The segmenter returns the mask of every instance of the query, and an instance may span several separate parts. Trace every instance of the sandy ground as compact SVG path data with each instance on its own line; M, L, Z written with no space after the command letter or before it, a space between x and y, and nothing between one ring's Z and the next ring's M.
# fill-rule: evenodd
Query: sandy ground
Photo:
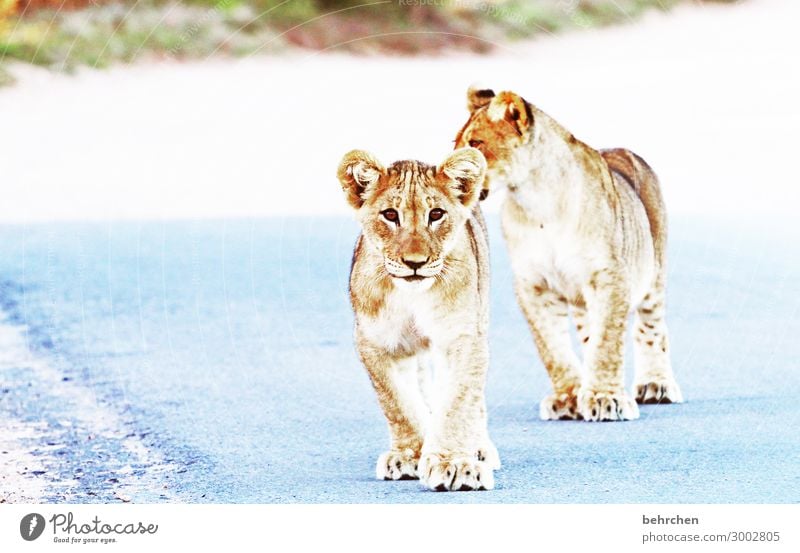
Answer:
M3 190L0 222L122 218L172 218L256 215L346 213L334 176L339 157L352 148L370 149L386 161L408 157L434 162L444 157L465 117L463 92L472 81L516 90L596 147L627 146L642 154L661 175L672 212L713 213L791 213L800 198L800 190L791 180L800 116L795 103L800 91L796 60L800 42L796 29L800 4L791 0L753 0L736 6L688 5L667 15L653 14L637 24L542 39L531 43L503 45L491 56L456 55L432 59L357 58L329 53L114 68L109 71L84 71L75 78L17 66L21 84L0 91Z

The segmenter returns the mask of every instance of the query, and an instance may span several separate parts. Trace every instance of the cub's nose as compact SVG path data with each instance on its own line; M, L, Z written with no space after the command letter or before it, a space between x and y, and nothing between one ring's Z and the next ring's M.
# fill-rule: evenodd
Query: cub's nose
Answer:
M421 260L421 257L411 257L409 258L403 258L402 260L404 264L410 268L415 271L423 266L428 262L429 258L425 258L424 260Z

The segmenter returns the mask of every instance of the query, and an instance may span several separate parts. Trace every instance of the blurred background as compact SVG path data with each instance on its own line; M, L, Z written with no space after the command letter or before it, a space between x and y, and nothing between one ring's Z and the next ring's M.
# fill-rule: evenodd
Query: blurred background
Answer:
M491 43L525 39L556 32L632 21L651 9L666 11L689 0L421 0L198 0L181 2L165 0L118 1L100 0L0 0L0 50L3 61L17 60L67 72L79 66L103 67L113 63L167 58L196 59L211 55L244 56L259 52L278 53L292 47L320 50L333 48L362 54L387 53L404 55L441 53L456 50L484 52L492 49ZM5 71L2 78L8 81L11 77Z
M799 8L789 0L718 2L691 0L381 0L360 3L350 0L222 0L216 2L0 0L0 109L6 141L2 148L8 200L0 206L0 220L27 221L277 215L291 213L346 214L346 208L328 179L343 152L356 147L373 150L382 159L412 157L432 161L443 156L464 118L464 92L471 83L515 90L553 116L583 140L598 147L626 145L658 166L672 210L725 213L786 211L791 201L774 202L776 194L800 201L797 187L779 186L794 151L785 137L797 127L794 23ZM283 195L313 186L300 204ZM286 163L303 150L314 155L301 163ZM752 195L754 181L771 192Z

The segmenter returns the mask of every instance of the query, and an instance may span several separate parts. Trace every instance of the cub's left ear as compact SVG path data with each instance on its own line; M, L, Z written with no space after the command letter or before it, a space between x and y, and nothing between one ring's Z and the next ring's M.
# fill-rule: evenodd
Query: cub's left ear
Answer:
M482 153L474 148L468 147L458 149L452 152L438 168L438 172L442 173L448 177L451 181L449 185L455 192L458 198L466 208L470 208L478 201L486 171L486 161Z
M533 118L531 108L524 99L513 92L505 91L500 93L492 99L487 111L488 118L493 121L505 121L514 127L521 137L525 137L533 123Z

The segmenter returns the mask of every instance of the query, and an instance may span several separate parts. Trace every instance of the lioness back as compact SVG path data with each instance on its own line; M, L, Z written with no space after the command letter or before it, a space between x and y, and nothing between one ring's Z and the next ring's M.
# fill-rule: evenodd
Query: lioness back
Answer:
M651 168L640 156L624 148L598 150L616 179L623 179L626 185L632 187L641 201L647 214L657 265L662 266L666 261L667 231L667 221L666 210L657 176Z

